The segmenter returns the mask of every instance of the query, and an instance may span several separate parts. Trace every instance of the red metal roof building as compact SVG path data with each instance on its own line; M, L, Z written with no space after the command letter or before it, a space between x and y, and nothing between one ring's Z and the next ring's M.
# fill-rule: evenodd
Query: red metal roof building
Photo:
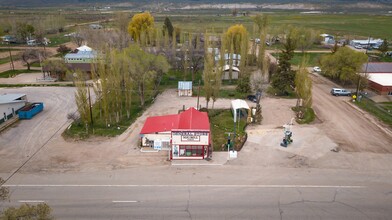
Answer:
M367 74L369 78L368 79L368 87L374 91L381 95L392 95L392 63L384 62L369 62L368 64L364 64L362 68L362 72Z
M156 116L147 118L147 119L140 133L142 140L142 146L149 146L159 150L171 150L171 159L204 159L211 155L212 151L210 141L210 125L208 115L207 113L199 111L193 108L189 108L189 109L179 114L174 115Z

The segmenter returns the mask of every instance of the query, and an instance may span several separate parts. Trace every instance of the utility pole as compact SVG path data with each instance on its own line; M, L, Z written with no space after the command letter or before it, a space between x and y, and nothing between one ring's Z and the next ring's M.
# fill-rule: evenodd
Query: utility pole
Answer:
M365 51L365 55L367 56L367 60L365 68L365 73L364 73L366 77L368 67L369 59L368 55L367 55L368 49L370 46L370 41L371 37L369 35L368 43ZM358 74L358 81L356 91L356 101L360 100L359 97L359 92L361 80L361 76L362 75Z
M199 107L199 102L200 92L200 88L201 80L199 80L198 90L197 103L197 108L195 109L200 110Z
M91 125L92 129L93 127L93 123L92 110L91 101L90 90L89 85L87 85L88 87L89 102L90 115L91 123Z
M9 56L10 54L11 66L12 70L15 70L13 59L10 47L10 42L8 42Z

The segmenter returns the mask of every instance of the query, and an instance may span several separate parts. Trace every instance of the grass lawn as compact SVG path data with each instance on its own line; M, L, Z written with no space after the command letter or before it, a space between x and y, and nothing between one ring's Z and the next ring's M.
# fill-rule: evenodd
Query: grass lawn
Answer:
M8 55L7 57L1 58L0 59L0 65L3 64L11 62L10 58ZM15 61L19 59L19 56L15 55L12 56L13 60L14 61Z
M118 123L114 122L110 123L110 127L106 126L106 122L100 116L100 106L99 101L93 105L93 127L94 133L91 129L90 124L87 131L86 125L80 122L73 122L70 128L64 131L63 136L67 138L83 139L87 138L91 135L113 137L121 134L142 114L144 110L140 106L140 102L135 94L134 96L130 111L130 118L127 118L125 108L121 118ZM151 103L151 99L145 102L145 109L147 109Z
M327 54L325 53L295 53L294 56L290 62L292 65L296 65L297 66L301 64L302 60L305 56L307 56L309 60L308 61L308 66L317 66L319 65L319 61L323 55ZM272 55L277 58L279 57L279 53L273 53Z
M190 81L192 80L192 76L191 73L185 74L183 72L174 70L169 70L163 77L161 82L160 87L164 89L165 88L178 88L178 81ZM195 81L193 84L193 86L194 88L198 86L199 79L202 85L203 84L202 75L202 73L201 72L197 72L196 74L195 72Z
M52 47L58 46L60 45L71 41L70 38L71 37L65 37L64 34L66 33L57 33L59 34L51 35L47 36L48 40L49 38L51 43L47 46Z
M234 128L233 115L232 111L229 109L213 109L215 110L210 109L209 112L210 124L212 135L212 140L214 148L214 151L222 151L222 145L227 144L228 140L228 134L225 132L233 132ZM236 125L236 137L243 136L245 135L246 119L244 116L240 121L239 125ZM233 135L231 135L232 140ZM236 142L238 142L237 140L236 138Z
M383 62L392 62L392 56L383 56L385 57L381 57L380 61Z
M0 48L0 53L9 52L9 50L8 48ZM15 49L11 48L10 50L13 51L17 51L20 49Z
M382 103L376 103L369 99L365 98L364 98L359 102L355 102L356 105L362 109L372 114L380 120L382 121L391 127L392 127L392 102Z
M293 107L292 110L297 113L300 111L302 112L303 116L303 118L302 119L296 118L296 122L300 124L308 124L314 121L315 117L315 114L313 109L312 108L300 107Z
M236 91L238 90L232 89L223 89L221 88L219 92L219 97L217 98L221 98L238 99L245 99L249 93L243 93ZM203 97L205 96L205 93L203 87L201 87L200 92L200 96ZM197 96L197 93L198 91L194 89L194 96ZM210 105L212 105L212 99L210 102Z
M28 70L22 69L24 70L10 70L0 73L0 78L9 78L17 75L23 73L34 73L41 72L41 70Z

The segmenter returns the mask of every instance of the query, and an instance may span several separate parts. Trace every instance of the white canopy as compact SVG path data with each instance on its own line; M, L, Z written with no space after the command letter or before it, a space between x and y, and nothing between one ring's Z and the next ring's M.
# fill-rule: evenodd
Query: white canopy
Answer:
M78 47L77 50L80 51L92 51L92 48L89 47L85 45L84 46Z
M231 102L231 106L233 110L234 120L235 123L236 121L237 114L236 114L238 109L250 109L246 101L245 100L237 99L236 100L232 100Z

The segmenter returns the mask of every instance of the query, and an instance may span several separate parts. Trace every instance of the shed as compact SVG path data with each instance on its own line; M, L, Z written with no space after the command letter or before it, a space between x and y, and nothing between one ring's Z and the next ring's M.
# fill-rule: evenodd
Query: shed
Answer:
M229 80L230 78L230 67L229 65L225 65L223 68L222 80ZM235 80L239 78L239 73L240 71L238 67L232 66L231 68L232 72L231 79L235 79Z
M0 96L0 115L1 113L0 119L0 123L6 121L13 116L16 115L17 111L26 105L27 99L25 94L3 94L1 95Z
M192 81L179 81L178 84L178 96L192 96Z

